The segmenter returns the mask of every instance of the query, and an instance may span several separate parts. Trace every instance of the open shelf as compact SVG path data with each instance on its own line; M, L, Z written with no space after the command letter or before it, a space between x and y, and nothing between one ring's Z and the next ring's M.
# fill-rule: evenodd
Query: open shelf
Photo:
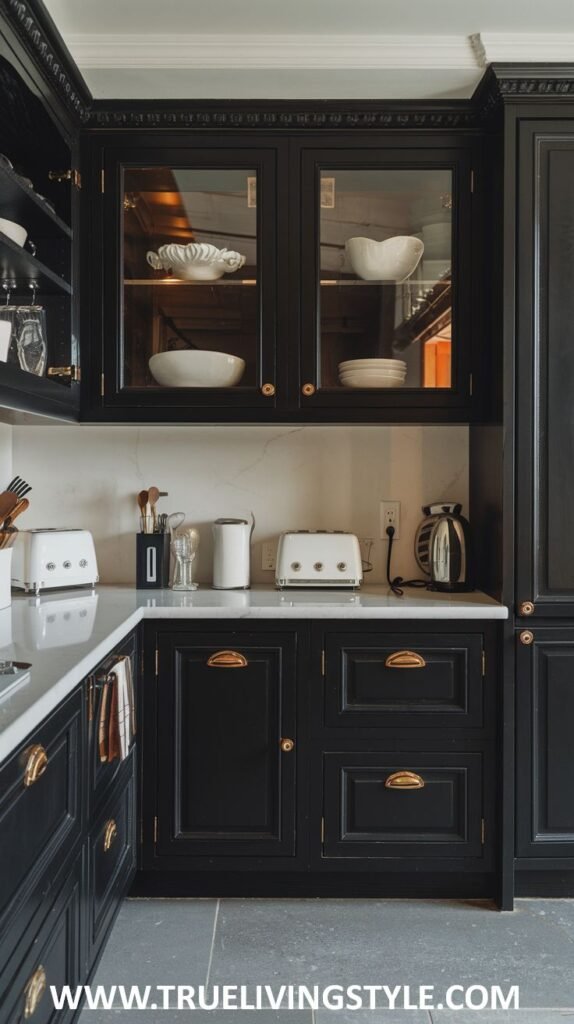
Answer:
M15 282L14 292L34 282L40 294L52 294L61 292L71 295L71 285L30 253L0 232L0 274L2 281Z
M40 197L35 191L20 181L16 173L8 168L0 166L0 217L21 223L34 240L34 235L40 238L65 236L72 239L72 230Z
M66 385L50 378L29 373L12 364L0 363L0 421L18 422L21 415L31 414L72 421L79 420L79 384Z

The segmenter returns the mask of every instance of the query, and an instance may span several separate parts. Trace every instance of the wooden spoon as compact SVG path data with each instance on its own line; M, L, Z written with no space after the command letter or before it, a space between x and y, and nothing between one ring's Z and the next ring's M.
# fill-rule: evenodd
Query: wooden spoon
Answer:
M146 534L147 531L147 512L149 497L148 490L141 490L137 496L137 501L140 511L141 531Z
M5 491L0 493L0 523L2 523L13 511L21 500L15 492Z
M156 504L160 497L160 492L158 488L154 486L151 486L148 491L148 499L153 520L153 531L155 534L157 527L157 523Z
M3 524L2 529L7 529L11 527L15 519L29 508L30 503L28 499L24 497L25 498L20 499L10 515L7 516Z

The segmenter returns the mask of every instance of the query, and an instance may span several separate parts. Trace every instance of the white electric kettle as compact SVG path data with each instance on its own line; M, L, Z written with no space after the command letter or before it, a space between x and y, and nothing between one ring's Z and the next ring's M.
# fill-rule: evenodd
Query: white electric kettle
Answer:
M250 523L247 519L221 518L215 521L212 526L214 542L213 563L213 589L248 589L250 585L250 551L251 537L256 522L252 512Z

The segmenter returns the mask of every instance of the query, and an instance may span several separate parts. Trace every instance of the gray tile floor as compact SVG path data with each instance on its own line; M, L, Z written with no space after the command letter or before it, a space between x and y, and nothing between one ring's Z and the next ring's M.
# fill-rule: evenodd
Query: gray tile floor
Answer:
M474 902L392 900L128 900L123 905L92 985L151 988L148 1003L158 1000L155 1008L122 1010L121 994L117 988L110 1010L84 1009L79 1024L199 1024L203 1022L237 1024L349 1024L471 1024L574 1024L574 900L519 900L513 914L500 914L489 904ZM224 1010L160 1009L164 993L155 986L203 986L210 1000L226 986L246 986L247 999L254 1000L254 985L270 985L276 997L288 998L289 986L307 986L312 996L314 986L410 986L411 1003L418 1003L419 985L435 986L431 997L437 1007L449 986L519 986L520 1010L389 1009L384 994L377 995L377 1009ZM396 1005L404 1007L404 988Z

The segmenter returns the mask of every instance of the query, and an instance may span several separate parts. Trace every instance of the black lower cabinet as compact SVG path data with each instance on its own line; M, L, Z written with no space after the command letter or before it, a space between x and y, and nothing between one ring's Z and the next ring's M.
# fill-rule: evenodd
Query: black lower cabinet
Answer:
M51 714L0 768L0 1024L19 1024L31 1018L34 1022L71 1021L78 1011L71 1007L56 1009L49 987L59 990L66 985L73 989L86 982L95 967L120 904L134 877L136 857L136 744L126 758L96 768L96 748L100 723L96 696L98 681L102 681L117 657L130 656L135 679L136 637L129 637Z
M548 627L521 632L518 637L516 703L517 729L517 852L519 858L539 860L542 867L551 866L550 859L567 860L562 866L574 870L574 629Z
M157 621L146 625L143 778L143 850L134 892L141 895L436 895L497 896L498 830L495 779L499 757L495 710L497 706L497 629L495 624L421 623L390 624L293 622L223 623Z
M292 857L295 853L295 688L296 642L294 633L205 633L200 636L161 632L157 635L158 671L156 684L157 758L154 771L157 781L157 809L154 815L153 860L202 857Z

